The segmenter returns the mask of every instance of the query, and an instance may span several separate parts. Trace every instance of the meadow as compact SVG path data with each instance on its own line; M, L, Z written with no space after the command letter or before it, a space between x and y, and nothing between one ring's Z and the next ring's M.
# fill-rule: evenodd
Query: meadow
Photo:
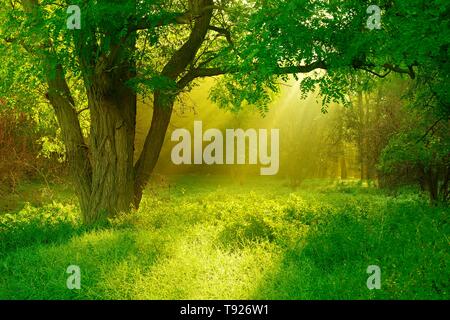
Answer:
M309 180L294 190L281 179L258 177L238 184L227 177L186 175L168 177L153 183L146 191L140 209L130 214L113 218L100 225L87 227L82 224L74 196L68 186L60 185L24 184L15 195L4 196L0 205L0 299L384 299L450 299L449 234L449 208L444 206L430 206L427 197L411 187L395 191L383 190L353 181ZM381 269L381 290L369 290L366 286L368 265L378 265ZM78 265L81 270L81 290L69 290L66 286L68 265Z

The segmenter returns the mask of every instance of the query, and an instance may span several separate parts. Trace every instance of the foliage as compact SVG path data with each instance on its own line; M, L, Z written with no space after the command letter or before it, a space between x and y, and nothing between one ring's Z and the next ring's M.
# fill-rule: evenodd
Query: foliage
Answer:
M396 172L401 172L406 168L414 170L418 173L418 182L421 182L423 188L427 188L430 193L431 200L446 202L449 200L450 159L450 133L449 122L442 118L438 119L435 118L435 113L422 109L414 109L403 120L402 126L383 151L381 157L380 168L385 172L389 174ZM431 127L429 123L433 123Z
M303 189L293 192L277 180L255 181L243 186L231 185L226 178L183 178L171 181L172 188L155 186L152 194L146 194L140 211L110 221L108 228L81 229L74 207L53 204L38 208L27 207L17 215L0 216L2 253L0 268L0 297L8 299L292 299L449 299L448 223L449 209L444 207L429 207L425 198L409 190L392 197L379 190L358 186L353 183L337 186L310 181L305 183ZM72 264L80 265L82 274L81 291L65 289L66 278L65 269ZM367 265L380 265L382 272L382 289L371 291L366 288Z
M0 215L0 258L9 252L18 248L22 248L39 244L45 244L53 242L57 242L64 238L66 233L74 232L78 229L79 221L75 215L76 212L73 206L54 203L37 208L27 205L17 213Z
M441 84L448 81L449 59L448 47L450 40L448 13L450 8L446 1L403 0L382 1L379 5L383 11L381 30L370 30L365 26L369 17L366 10L372 3L368 1L331 1L290 0L286 1L236 1L218 2L223 17L217 17L219 24L230 31L234 42L231 48L224 37L209 34L197 66L222 69L232 75L223 78L211 94L212 99L223 106L231 106L235 111L246 103L254 104L263 109L267 107L271 91L278 91L278 77L285 78L280 68L288 69L323 61L328 71L309 75L303 79L301 88L306 95L319 85L325 105L335 101L346 102L346 93L360 84L355 78L369 80L367 71L378 74L395 71L412 75L413 70L420 74L437 73L435 89L442 101L448 101L448 93ZM16 92L18 98L34 95L31 99L35 99L34 89L42 88L43 73L42 64L22 49L49 38L53 40L57 57L74 79L70 84L81 93L78 98L82 101L82 87L76 85L83 70L80 62L93 53L74 47L79 37L89 37L89 31L98 30L92 34L100 44L99 52L107 52L113 48L117 39L105 36L112 33L118 37L126 33L130 23L126 18L134 15L145 17L145 22L151 27L137 34L139 75L129 83L134 87L152 91L164 87L172 91L173 83L160 77L161 68L188 34L183 26L168 24L184 6L182 2L175 1L167 4L163 1L153 1L126 2L70 3L80 5L83 15L82 31L74 32L65 28L66 15L64 2L42 1L41 9L45 19L32 24L26 22L24 12L17 10L2 10L2 39L23 39L21 43L13 42L2 48L2 56L6 57L2 78L8 79L1 88L1 92ZM18 69L17 60L24 61ZM22 79L28 79L25 87ZM157 28L165 23L167 27Z
M450 147L450 140L448 135L449 129L447 125L443 124L439 130L439 134L431 135L424 137L423 132L425 127L415 126L408 131L399 133L392 139L387 147L383 152L381 167L389 173L396 170L397 166L405 165L426 167L437 166L446 166L450 165L449 161ZM414 116L415 120L419 117Z
M15 193L21 181L31 180L37 178L45 181L50 177L54 177L57 170L60 177L63 173L63 169L54 162L54 152L45 148L42 150L47 150L47 160L40 156L42 149L39 142L46 138L51 131L46 128L40 126L29 114L13 109L0 111L0 195Z
M51 0L11 2L2 0L0 8L0 40L2 44L0 55L5 62L0 69L0 97L14 105L24 104L38 115L51 102L56 111L65 147L74 168L74 174L83 214L88 221L99 219L101 212L110 214L128 209L133 201L137 203L156 162L150 155L158 154L169 122L173 104L181 92L190 91L202 77L223 75L209 97L222 107L237 111L248 105L256 105L262 114L267 112L269 103L278 91L280 81L287 81L290 75L302 80L300 88L304 96L319 88L324 107L334 103L351 104L348 93L373 88L375 76L383 78L394 72L417 80L413 105L430 110L438 118L448 121L450 109L449 83L450 7L449 1L403 0L383 0L378 4L382 11L381 29L370 30L367 26L369 1L352 0L320 1L309 0L193 1L132 0L124 1L75 1L69 4L81 6L82 26L80 30L69 30L66 26L68 2ZM99 141L105 141L100 119L108 114L101 108L111 108L111 102L127 110L106 121L107 127L126 128L113 122L124 120L127 126L126 146L134 142L136 91L143 96L154 94L155 115L155 130L150 130L141 159L133 159L132 148L117 151L129 153L122 165L127 167L125 179L116 177L120 173L105 162L122 158L111 155L103 158L107 151ZM110 186L93 180L103 175L112 175L107 180L133 181L118 197L107 191L96 191ZM61 145L49 139L43 141L47 151L62 151ZM91 205L91 194L100 195L100 208ZM54 117L49 117L48 122L55 124ZM118 200L106 200L107 194ZM90 123L90 116L100 121Z
M233 60L235 65L239 65L242 69L232 80L236 85L222 86L226 93L220 103L236 103L237 91L249 88L250 99L255 102L255 96L265 97L264 90L254 90L264 83L268 89L273 87L274 77L283 70L301 70L300 66L306 66L319 62L319 66L327 71L308 74L302 81L301 88L305 95L319 87L324 105L334 102L348 102L347 93L363 86L369 88L374 75L382 77L394 72L407 75L414 78L433 74L433 89L441 102L435 107L448 115L449 109L448 83L450 66L449 59L450 32L449 21L450 4L442 0L431 2L422 0L408 1L403 0L391 1L383 1L378 4L382 10L382 30L369 30L366 26L369 16L365 10L374 3L370 1L324 1L290 0L288 1L265 1L263 6L249 18L248 33L238 48L239 56Z

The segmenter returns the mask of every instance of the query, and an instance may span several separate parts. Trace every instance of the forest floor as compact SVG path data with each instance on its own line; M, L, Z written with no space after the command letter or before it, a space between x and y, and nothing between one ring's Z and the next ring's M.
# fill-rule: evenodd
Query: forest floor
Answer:
M450 299L449 207L430 207L425 197L410 189L392 193L350 182L310 181L293 191L284 181L259 179L249 180L241 185L220 177L171 177L148 188L140 210L130 215L119 217L100 227L86 228L81 225L75 197L68 187L57 185L47 186L36 183L22 186L15 194L1 197L0 212L0 299L389 299ZM81 290L69 290L66 286L68 265L78 265L81 271ZM368 290L368 265L378 265L381 270L381 290Z

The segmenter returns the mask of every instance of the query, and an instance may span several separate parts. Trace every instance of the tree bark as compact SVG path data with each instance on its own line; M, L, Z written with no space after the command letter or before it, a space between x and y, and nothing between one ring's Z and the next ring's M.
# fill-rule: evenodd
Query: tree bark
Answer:
M62 136L65 146L67 159L69 164L75 186L75 190L80 203L80 209L83 214L83 218L87 218L86 213L89 212L92 175L92 170L89 158L89 150L84 140L77 113L74 106L74 102L65 78L63 70L61 65L57 65L46 73L54 75L47 78L48 89L48 98L55 112L60 127L62 132Z
M436 169L431 166L425 171L426 173L427 183L429 190L430 197L430 201L434 204L437 202L438 198L438 194L439 190L438 185L438 179Z
M185 44L174 54L164 68L161 75L171 80L177 84L178 92L164 91L156 91L154 94L154 106L152 123L141 155L135 166L136 177L134 189L135 193L134 202L135 207L138 208L142 198L143 191L149 180L158 159L172 114L174 102L179 91L191 82L184 79L194 80L196 77L190 77L190 73L195 71L187 71L188 66L193 63L198 52L203 43L208 32L213 14L213 0L199 0L190 2L191 6L190 11L194 13L197 18L189 38ZM187 75L182 75L187 72ZM183 78L179 79L181 75Z
M365 165L365 147L364 142L365 144L364 137L364 119L363 98L363 94L362 92L358 92L358 103L359 121L358 144L360 163L360 178L362 182L366 179L365 172L366 174Z
M157 91L154 95L154 100L153 105L154 107L152 121L149 133L146 139L142 153L135 167L136 169L136 178L134 186L134 206L138 208L142 199L143 191L150 178L158 160L170 121L173 109L174 102L173 97L163 97L161 92Z
M83 136L77 113L65 79L62 67L58 65L55 72L56 76L48 79L49 92L48 97L55 111L63 136L68 162L71 168L76 193L80 203L80 207L83 219L86 224L92 224L108 216L112 216L120 212L128 212L133 204L134 190L134 169L133 162L136 114L136 95L133 90L124 84L123 77L130 76L122 73L110 75L94 82L88 93L91 116L90 146L88 147Z
M443 182L441 186L440 195L441 193L441 198L443 202L444 203L448 202L449 198L449 189L450 171L450 167L444 167L444 172Z
M134 193L134 148L136 117L136 93L125 85L124 77L129 77L126 70L101 79L100 84L95 83L88 93L89 101L89 107L91 111L91 140L92 184L89 210L86 214L86 222L92 223L105 217L114 215L121 212L129 212L132 208Z

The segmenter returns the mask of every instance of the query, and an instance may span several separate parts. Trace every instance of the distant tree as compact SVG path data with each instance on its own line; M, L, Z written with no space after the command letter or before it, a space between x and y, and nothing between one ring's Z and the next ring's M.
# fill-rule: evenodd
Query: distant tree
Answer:
M398 179L401 179L401 174L406 171L410 177L414 178L416 183L420 184L421 188L429 193L431 202L449 202L450 160L450 123L448 119L440 117L436 114L435 109L424 106L420 109L409 106L409 113L402 119L402 123L399 129L389 142L381 156L380 168L384 173L392 175Z

